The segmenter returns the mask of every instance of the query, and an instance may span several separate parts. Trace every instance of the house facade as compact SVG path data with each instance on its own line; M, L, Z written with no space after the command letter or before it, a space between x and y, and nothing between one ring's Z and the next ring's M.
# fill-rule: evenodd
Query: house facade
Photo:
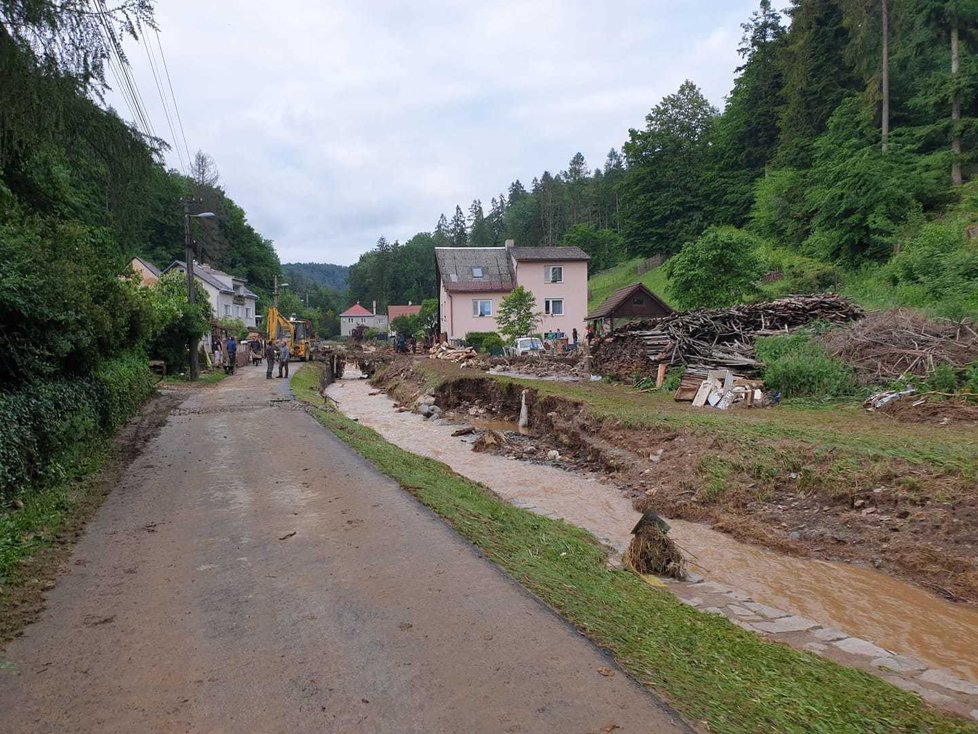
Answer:
M489 248L436 248L436 265L438 273L441 332L450 340L462 340L468 332L498 332L496 317L501 300L521 285L535 296L537 309L543 315L537 328L538 332L564 332L569 338L574 328L583 337L587 312L588 255L577 247L516 247L508 240L506 246Z
M194 262L194 278L206 293L216 319L228 318L242 321L247 328L255 328L258 322L257 305L258 296L246 287L246 280L223 272L206 265ZM185 274L187 264L183 261L175 261L162 272L176 271Z
M130 268L135 274L139 275L139 284L144 287L149 287L158 284L161 272L154 264L137 256L131 259Z
M376 313L376 301L373 305L374 311L369 311L358 302L339 315L341 331L341 336L349 337L355 328L361 325L378 330L388 330L388 319L386 315Z

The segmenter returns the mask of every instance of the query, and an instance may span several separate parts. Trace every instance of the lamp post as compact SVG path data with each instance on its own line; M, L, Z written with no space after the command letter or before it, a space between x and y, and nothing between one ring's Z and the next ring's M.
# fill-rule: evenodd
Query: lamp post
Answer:
M184 219L185 249L188 295L188 302L193 305L196 300L194 282L194 261L193 242L191 237L190 224L190 218L212 219L217 216L211 212L203 212L192 215L189 210L190 201L184 201ZM191 335L189 343L190 359L190 380L194 381L199 377L198 354L198 336Z

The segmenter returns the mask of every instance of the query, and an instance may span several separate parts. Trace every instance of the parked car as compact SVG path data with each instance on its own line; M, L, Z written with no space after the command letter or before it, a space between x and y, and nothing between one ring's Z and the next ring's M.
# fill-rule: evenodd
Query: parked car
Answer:
M517 338L514 346L510 348L512 356L534 355L538 356L543 353L544 349L543 343L540 338L532 337Z

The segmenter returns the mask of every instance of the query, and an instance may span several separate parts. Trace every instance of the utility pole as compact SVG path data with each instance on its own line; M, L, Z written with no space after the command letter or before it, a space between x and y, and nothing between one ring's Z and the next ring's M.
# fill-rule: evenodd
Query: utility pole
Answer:
M886 155L888 148L890 95L889 82L889 23L888 0L882 0L882 68L881 73L882 95L882 153Z
M196 304L196 292L194 280L194 249L190 226L190 218L197 218L213 219L216 215L211 212L203 212L195 214L190 213L190 205L194 200L185 198L182 202L184 210L184 225L185 247L188 299L188 304ZM189 339L190 380L195 381L199 376L198 351L199 335L192 335Z
M277 311L278 307L278 298L279 292L277 275L273 275L273 299L274 307Z
M190 200L183 200L184 213L185 252L188 295L188 304L195 305L194 262L194 255L190 227ZM198 339L196 335L192 335L189 342L190 380L195 381L199 378L198 351Z

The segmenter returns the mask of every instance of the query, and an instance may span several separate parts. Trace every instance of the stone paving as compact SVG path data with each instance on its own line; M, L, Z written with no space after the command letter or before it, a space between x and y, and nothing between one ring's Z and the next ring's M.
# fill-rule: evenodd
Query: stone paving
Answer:
M944 670L929 668L919 661L878 646L868 641L850 636L841 630L823 626L813 620L791 614L756 602L741 592L691 574L689 581L681 582L670 579L661 579L665 586L684 603L706 613L722 615L739 627L852 668L856 668L881 677L895 686L918 695L927 702L939 708L978 721L978 685L961 679Z

